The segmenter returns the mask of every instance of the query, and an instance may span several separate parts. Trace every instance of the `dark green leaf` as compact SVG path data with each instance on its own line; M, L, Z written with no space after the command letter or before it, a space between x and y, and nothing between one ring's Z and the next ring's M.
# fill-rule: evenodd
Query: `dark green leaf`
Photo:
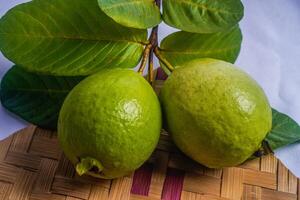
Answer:
M59 112L65 98L71 89L83 79L83 77L59 77L43 75L39 75L25 71L20 67L14 66L5 75L2 80L0 88L0 95L2 104L6 109L19 116L25 120L36 125L43 127L43 128L56 129L57 125L58 117Z
M238 56L240 51L242 40L242 34L240 28L237 26L225 32L223 32L208 34L190 33L181 31L172 34L168 36L163 40L161 44L160 51L161 55L171 63L174 67L179 66L186 62L196 59L201 58L213 58L223 60L229 62L234 63Z
M138 28L143 29L153 27L161 22L161 16L160 11L154 0L98 0L99 5L103 12L104 12L118 23L128 27Z
M30 71L46 74L71 76L80 75L87 75L98 71L102 68L117 67L128 68L136 66L140 59L143 51L143 44L147 43L147 31L138 29L127 28L118 24L102 12L98 5L97 0L35 0L28 3L19 5L9 11L0 21L0 49L7 58Z
M244 10L243 5L240 0L163 0L163 20L169 25L182 30L190 32L201 33L210 33L222 31L227 29L235 25L242 19Z
M293 119L286 115L277 111L277 110L273 109L272 111L273 117L273 122L272 129L265 139L268 143L272 150L274 150L287 145L300 141L300 126Z

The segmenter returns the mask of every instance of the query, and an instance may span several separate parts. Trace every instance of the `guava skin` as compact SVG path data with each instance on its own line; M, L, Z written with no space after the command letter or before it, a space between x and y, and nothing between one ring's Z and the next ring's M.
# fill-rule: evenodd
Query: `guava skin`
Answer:
M258 84L247 74L230 63L212 59L199 59L186 64L185 65L175 69L165 83L161 91L160 96L165 123L176 145L187 155L196 161L210 168L218 168L234 166L242 163L252 155L255 151L259 149L263 140L271 128L272 122L272 112L267 98L264 92Z
M77 172L107 179L117 178L126 175L130 173L139 167L148 159L158 143L162 124L160 103L157 96L147 81L140 74L128 69L115 69L102 71L85 79L74 88L67 97L64 103L60 113L58 125L58 137L62 148L65 154L77 168ZM89 172L81 172L82 166L94 165ZM79 168L80 160L83 164Z

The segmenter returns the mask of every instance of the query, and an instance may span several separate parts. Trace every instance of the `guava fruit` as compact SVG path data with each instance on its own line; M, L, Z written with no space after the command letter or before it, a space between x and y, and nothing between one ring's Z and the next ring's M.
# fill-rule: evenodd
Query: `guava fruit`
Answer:
M262 141L271 128L272 122L272 115L270 106L267 98L264 92L257 82L240 69L229 63L222 61L211 59L199 59L185 64L175 69L163 86L160 96L164 118L166 123L166 128L170 133L176 145L187 155L196 161L210 168L219 168L233 166L240 164L250 157L254 152L260 148Z
M74 88L67 97L62 107L59 118L58 127L58 137L62 148L65 154L75 166L76 170L79 175L85 174L106 179L110 179L120 177L128 174L138 168L148 159L158 143L162 123L160 103L157 96L151 87L144 78L134 71L127 69L115 69L102 71L85 79Z

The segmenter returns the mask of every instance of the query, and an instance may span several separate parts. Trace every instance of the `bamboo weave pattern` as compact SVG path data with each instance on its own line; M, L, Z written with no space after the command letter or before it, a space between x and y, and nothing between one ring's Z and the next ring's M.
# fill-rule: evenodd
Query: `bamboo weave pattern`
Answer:
M208 169L192 161L180 153L172 143L167 133L162 133L159 144L149 161L133 174L116 180L101 180L88 177L80 177L76 175L72 166L64 156L58 144L56 133L31 126L0 142L0 200L119 200L157 200L161 199L168 200L234 200L238 199L249 200L300 200L298 193L300 188L298 179L292 174L272 155L247 162L239 167L227 168L220 170L214 170Z

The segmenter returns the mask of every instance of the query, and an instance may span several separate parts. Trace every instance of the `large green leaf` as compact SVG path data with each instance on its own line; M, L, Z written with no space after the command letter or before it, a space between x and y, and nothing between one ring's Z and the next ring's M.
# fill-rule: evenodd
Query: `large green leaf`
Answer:
M1 81L0 92L1 102L6 109L19 116L25 120L36 125L38 125L44 128L56 129L57 125L58 115L61 107L65 98L71 89L83 79L83 77L58 77L46 75L39 75L28 72L19 67L13 66L6 74Z
M160 54L174 66L174 67L179 66L184 63L198 58L213 58L223 60L229 62L234 63L238 56L240 51L242 39L242 34L240 28L237 26L225 32L222 32L210 34L190 33L181 31L172 34L168 36L162 41L161 46L159 50Z
M277 111L277 110L273 109L272 112L273 118L273 122L272 129L265 139L273 151L274 150L296 142L300 141L300 126L293 119L286 115Z
M154 0L98 0L99 5L102 10L109 16L117 22L125 26L130 27L143 29L153 27L161 22L161 16L160 11Z
M240 0L163 0L163 20L169 25L182 30L190 32L201 33L211 33L225 30L235 25L242 19L244 10L243 5Z
M145 30L128 28L120 25L104 14L98 6L97 0L36 0L23 4L17 6L8 12L0 21L0 49L7 58L31 71L36 72L57 75L87 75L96 72L102 68L113 67L122 67L124 68L135 67L139 61L143 50L143 45L147 40L147 31Z

